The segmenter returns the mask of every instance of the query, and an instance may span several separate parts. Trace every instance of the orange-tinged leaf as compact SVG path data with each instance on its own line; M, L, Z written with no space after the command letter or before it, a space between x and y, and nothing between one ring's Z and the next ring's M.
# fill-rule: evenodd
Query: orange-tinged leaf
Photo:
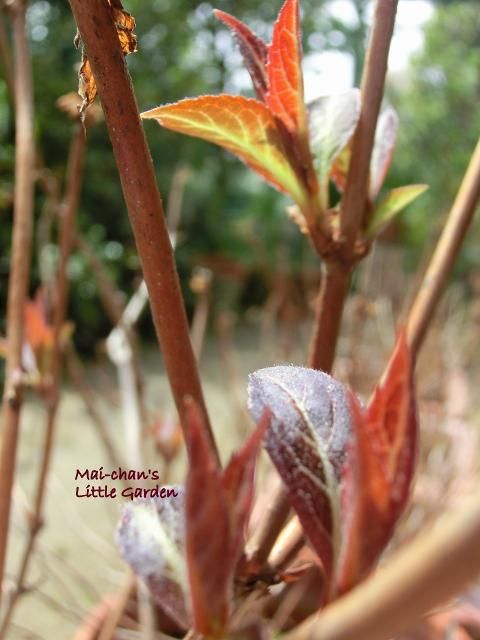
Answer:
M268 87L267 74L266 68L268 56L268 46L259 38L244 24L241 21L227 13L219 10L214 10L215 16L225 24L233 33L243 58L246 67L251 77L258 98L263 101L265 100Z
M28 300L25 305L24 315L25 319L25 338L33 351L37 352L41 349L51 347L53 340L53 329L46 321L43 306L43 301L40 293L34 301Z
M413 367L404 332L401 332L383 381L376 389L366 411L351 393L350 400L355 436L345 478L342 502L345 515L342 550L337 578L338 592L345 592L362 580L372 568L391 537L396 523L408 499L416 455L417 423L413 382Z
M268 80L268 92L266 100L267 104L271 110L282 122L290 132L306 132L307 123L306 112L304 102L303 79L301 65L302 55L299 10L299 0L286 0L275 23L272 40L269 50L269 58L267 66Z
M289 194L299 206L305 205L306 193L284 153L283 144L272 114L264 104L256 100L239 96L219 95L185 99L175 103L157 107L141 114L144 119L155 119L165 128L212 142L226 149L236 155L268 181L282 191Z

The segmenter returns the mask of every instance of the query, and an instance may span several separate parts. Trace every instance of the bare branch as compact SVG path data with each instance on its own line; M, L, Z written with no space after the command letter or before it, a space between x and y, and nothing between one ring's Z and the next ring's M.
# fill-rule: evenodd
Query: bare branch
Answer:
M22 401L21 390L15 382L19 375L22 367L21 356L23 340L24 310L28 289L31 254L33 218L34 149L33 128L33 102L30 54L26 33L26 1L17 1L12 7L13 37L15 68L15 85L16 105L15 112L16 134L14 212L13 238L7 308L7 337L8 347L6 369L6 382L3 396L2 419L3 430L0 457L0 473L2 480L0 484L0 600L6 554L10 515L11 497L15 468L18 434Z

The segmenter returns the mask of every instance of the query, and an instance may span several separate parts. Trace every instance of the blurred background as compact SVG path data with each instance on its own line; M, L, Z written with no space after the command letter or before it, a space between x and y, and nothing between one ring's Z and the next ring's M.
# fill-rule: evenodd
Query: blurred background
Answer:
M387 239L403 249L406 268L413 271L438 234L480 129L479 95L480 19L477 2L431 2L424 0L401 0L390 60L387 99L397 109L401 122L397 149L386 187L420 182L430 184L430 191L407 209ZM222 276L215 284L214 307L227 306L240 314L265 303L273 274L279 264L291 274L318 269L307 242L285 215L286 199L271 189L233 157L210 144L160 129L154 122L145 123L162 194L167 202L175 174L183 167L187 170L182 197L177 258L190 312L192 300L187 283L194 265L205 264ZM206 2L158 0L146 1L131 0L127 7L137 19L138 52L127 59L141 110L188 96L222 92L251 94L250 81L228 31L212 15L213 6ZM39 179L36 195L37 218L48 217L48 196L64 182L72 122L56 107L57 98L76 89L80 53L72 46L75 28L68 5L62 0L32 0L28 13L35 81L36 131ZM140 270L104 122L89 131L86 173L78 222L82 234L105 265L119 290L128 296L139 278ZM302 7L307 100L359 84L371 9L368 0L303 1ZM0 305L4 306L7 285L13 177L14 123L5 76L0 77ZM81 351L91 352L97 341L108 332L108 321L98 313L98 291L84 255L78 251L70 262L72 289L70 316L76 324L75 341ZM238 3L220 0L214 6L237 15L268 41L278 5L248 0ZM478 225L464 249L457 273L469 291L469 275L479 262ZM31 289L35 290L55 260L55 247L37 237L36 269ZM144 330L153 333L147 319Z
M246 374L257 368L282 362L305 363L311 326L312 306L319 284L319 264L306 239L284 213L289 202L234 158L210 144L163 130L153 121L145 125L159 183L171 224L177 227L176 258L198 352L209 406L224 459L250 428L245 413ZM70 638L94 605L123 582L125 570L112 541L118 510L117 502L75 499L75 468L106 466L128 458L122 427L122 401L106 342L113 326L108 299L122 308L141 284L141 271L104 122L100 119L88 130L85 174L78 214L78 242L68 265L71 290L68 314L74 349L69 356L46 512L46 521L29 581L35 588L18 606L9 638ZM441 230L480 132L480 16L478 2L400 0L385 101L397 110L400 120L398 143L385 188L425 182L431 189L403 212L355 274L345 314L335 374L367 398L390 352L398 320L404 313ZM480 382L477 358L480 330L480 226L478 220L469 234L418 367L423 436L420 474L414 501L398 537L406 540L443 505L470 490L477 469L479 400L472 392ZM228 31L213 18L212 8L220 8L243 20L268 42L280 2L218 0L214 5L192 0L127 0L124 6L137 20L138 52L127 57L140 111L185 97L224 92L253 96L248 75ZM33 59L37 167L34 257L30 297L54 274L58 253L53 227L63 185L73 125L60 98L76 90L80 52L73 47L75 25L65 0L30 0L28 26ZM369 0L302 0L305 87L308 100L359 85L372 10ZM161 469L168 480L182 481L183 464L174 412L148 312L138 323L144 432L153 444L147 447L146 462ZM5 308L9 269L14 171L14 123L8 71L11 57L8 21L0 14L0 335L5 335ZM26 512L35 478L44 420L42 402L32 393L28 398L21 438L13 527L15 533L9 571L12 577L23 545Z

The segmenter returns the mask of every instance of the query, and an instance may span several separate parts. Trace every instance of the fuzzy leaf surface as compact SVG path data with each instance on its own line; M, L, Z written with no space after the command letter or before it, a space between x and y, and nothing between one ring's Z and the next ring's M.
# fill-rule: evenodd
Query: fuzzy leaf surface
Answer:
M241 21L227 13L220 10L214 10L215 16L227 26L232 31L235 40L238 46L246 67L251 77L257 97L264 102L268 89L268 83L266 66L268 58L268 46Z
M390 107L383 111L378 120L375 137L370 166L370 178L369 197L372 202L375 200L382 186L391 163L396 142L399 123L398 115L394 109Z
M333 163L345 147L355 131L360 112L360 91L355 88L341 94L330 96L321 97L309 104L309 120L310 142L314 158L314 162L320 184L323 209L328 208L328 188L329 176Z
M304 132L306 128L306 112L304 102L303 77L301 68L302 54L299 9L299 0L286 0L275 23L270 47L267 67L268 81L268 92L266 100L268 106L290 132Z
M288 160L284 153L283 144L271 112L262 102L240 96L218 95L187 99L155 108L142 114L143 118L156 120L165 128L212 142L226 149L237 156L269 182L282 191L289 194L301 207L305 202L306 194Z
M379 233L392 219L408 205L428 189L428 185L418 184L395 188L388 192L375 209L367 230L367 235L372 238Z
M187 604L188 593L185 562L183 553L185 524L184 519L184 490L180 487L173 487L178 495L167 499L149 500L140 500L128 503L123 506L121 517L116 534L116 540L122 556L135 572L146 584L155 602L183 629L189 629L191 622Z
M367 575L390 539L397 521L407 502L414 470L418 429L415 404L412 361L403 331L399 336L384 379L376 388L367 409L363 409L352 393L350 399L355 436L352 442L351 460L347 469L342 498L344 517L343 544L337 579L338 590L343 593L353 587Z
M271 411L270 427L265 438L265 446L288 491L290 500L311 543L323 564L328 579L331 575L339 549L340 541L341 480L346 451L352 430L349 403L342 385L325 373L300 367L280 366L258 370L250 376L248 391L249 410L254 419L258 421L266 407Z

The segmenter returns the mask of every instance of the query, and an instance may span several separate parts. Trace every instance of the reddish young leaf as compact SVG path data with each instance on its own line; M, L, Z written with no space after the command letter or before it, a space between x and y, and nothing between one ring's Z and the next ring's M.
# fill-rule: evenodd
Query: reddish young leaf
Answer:
M188 431L187 445L189 460L189 466L186 483L186 553L194 629L209 637L220 637L226 625L230 592L230 563L225 556L228 552L230 536L230 527L223 487L222 472L211 449L202 424L202 417L193 400L187 399Z
M407 501L415 464L417 435L417 424L413 383L413 371L411 359L404 332L399 337L384 379L376 389L366 410L362 409L355 397L350 393L351 409L355 434L346 472L342 501L344 517L343 543L337 578L338 592L344 592L353 587L370 571L392 535L394 527Z
M262 416L256 428L239 452L233 454L223 474L223 487L230 520L230 529L232 533L230 544L230 554L232 562L232 573L242 551L244 540L244 531L252 508L254 493L254 480L256 460L263 438L270 422L270 413L267 409Z
M282 191L288 193L299 206L305 205L306 197L304 189L284 152L283 143L272 114L264 104L258 101L239 96L219 95L188 99L155 108L142 114L143 118L157 120L161 126L185 134L204 139L219 145L236 155L265 179Z
M258 420L267 407L271 412L271 426L266 435L265 446L287 488L292 505L299 517L306 534L322 562L328 582L335 564L340 546L341 522L341 481L346 448L351 436L351 420L348 402L343 386L327 374L317 371L299 367L280 366L259 370L250 376L248 392L249 396L249 409L254 419Z
M214 12L215 16L225 24L233 33L236 42L239 47L241 53L246 67L251 77L256 94L261 101L265 101L268 88L268 84L266 67L268 58L268 46L250 30L246 25L236 18L225 12L216 9Z
M233 455L223 474L217 463L205 434L200 413L192 400L187 400L188 422L189 428L187 442L189 461L186 489L186 550L194 626L196 631L212 638L222 638L228 620L228 606L232 596L234 571L243 547L243 532L252 504L255 459L269 421L268 411L263 415L257 428L240 451Z
M267 104L271 110L282 122L289 131L302 133L306 131L307 125L306 109L304 103L303 78L301 66L302 54L299 11L299 0L286 0L280 12L274 27L272 41L269 50L269 57L267 66L268 84Z

